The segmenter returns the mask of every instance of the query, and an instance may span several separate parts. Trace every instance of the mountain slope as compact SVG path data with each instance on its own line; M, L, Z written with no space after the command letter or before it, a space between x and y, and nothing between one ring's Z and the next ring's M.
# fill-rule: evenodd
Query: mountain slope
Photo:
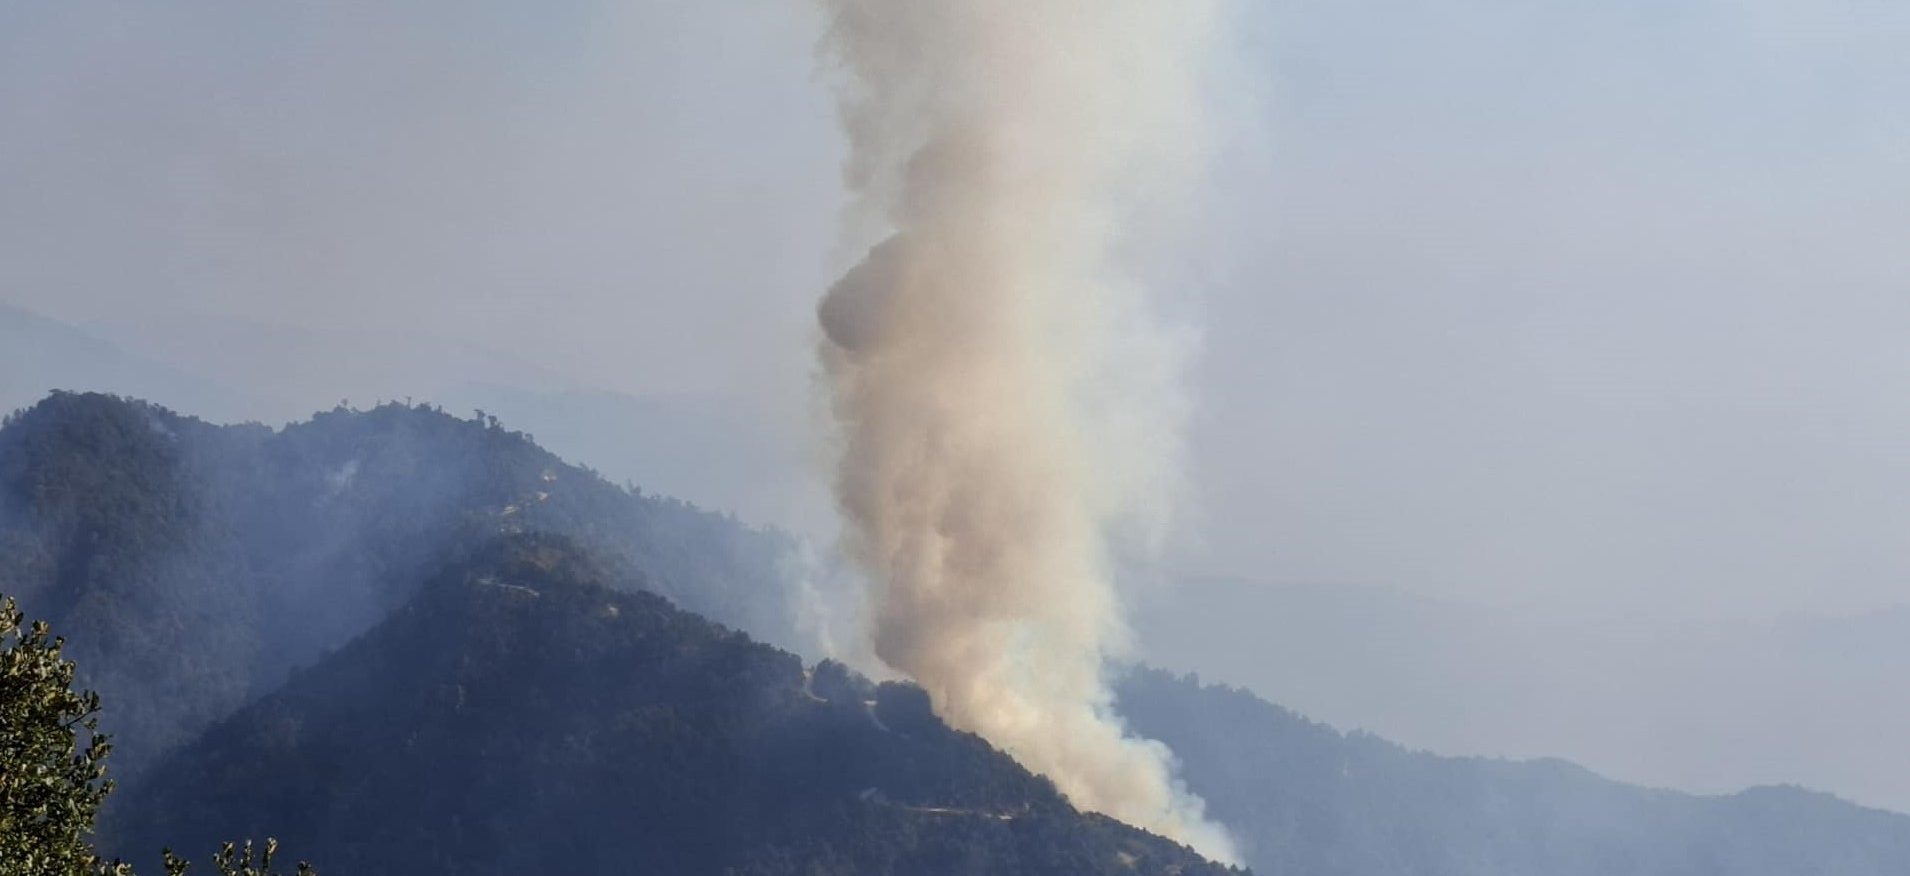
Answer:
M295 697L312 674L294 676L401 610L419 612L418 587L451 556L469 556L501 536L563 535L609 569L598 584L659 592L685 609L779 644L796 638L783 539L677 502L610 486L485 418L458 419L431 408L390 405L367 411L335 410L283 429L213 426L146 404L97 395L57 394L0 427L0 591L21 595L31 613L54 620L89 680L107 695L107 726L120 736L114 769L135 796L153 764L245 705L278 690ZM1359 733L1347 736L1238 692L1142 672L1123 689L1122 708L1136 731L1168 742L1184 764L1185 780L1234 831L1261 872L1361 876L1541 873L1712 876L1830 873L1864 876L1910 872L1906 819L1794 789L1763 789L1715 799L1611 783L1561 761L1526 763L1431 757ZM249 811L248 794L287 794L285 823L333 825L298 807L340 807L323 788L369 781L357 763L397 772L404 764L371 756L400 743L368 735L327 762L300 773L296 751L270 764L280 788L233 789L216 812ZM919 828L910 818L957 814L905 809L823 827L866 829L875 846ZM520 794L560 795L590 782L582 766L547 783L530 772L509 773ZM332 683L339 703L359 684L375 686L404 661L395 656ZM891 730L926 712L905 688L889 688L883 713ZM206 765L257 745L215 732L193 747ZM394 831L411 822L454 833L480 828L439 823L423 805L390 816ZM465 745L447 716L419 713L446 747ZM571 728L594 764L616 763L623 752L588 747L595 731ZM789 734L865 731L802 719L780 725ZM1842 634L1815 646L1839 651L1884 645L1888 627L1858 646ZM908 802L886 772L871 800ZM785 691L794 659L783 658L768 688ZM951 775L929 800L965 800ZM844 757L844 775L856 775L872 748ZM440 763L446 788L465 788L460 769ZM837 672L823 672L812 691L849 685ZM744 774L712 760L718 785ZM808 800L819 813L839 810L839 799ZM404 788L380 787L378 799L402 800ZM1432 676L1418 689L1434 697L1443 679ZM1323 645L1313 659L1349 659ZM453 608L443 617L478 617L471 608ZM439 780L417 773L419 794Z
M600 567L563 538L507 535L448 568L380 626L217 727L158 768L143 790L120 804L114 831L125 850L269 831L337 873L685 873L1034 874L1222 872L1186 850L1104 818L1077 814L1050 786L972 736L953 732L932 716L919 689L892 684L876 689L830 664L808 679L798 659L680 611Z
M1611 782L1564 761L1515 761L1442 757L1409 750L1364 733L1344 734L1238 690L1142 669L1125 679L1119 690L1121 708L1136 731L1164 741L1180 756L1185 781L1206 798L1210 814L1232 827L1258 872L1351 876L1510 876L1540 873L1554 876L1896 876L1910 871L1910 816L1862 808L1833 797L1789 787L1758 788L1724 797L1705 797Z
M389 405L363 412L339 409L277 431L260 426L214 426L153 405L96 394L56 393L0 428L0 588L69 634L73 653L109 704L106 720L124 739L117 769L133 777L154 757L369 627L400 605L444 553L503 532L553 532L569 536L644 572L644 584L684 606L784 643L794 636L783 578L791 552L787 540L680 502L617 488L486 419L461 419L427 407Z
M50 620L68 640L68 653L82 662L85 683L102 691L112 704L107 714L114 728L130 731L121 751L133 766L237 707L245 697L258 647L253 622L259 611L259 591L246 585L240 559L193 461L198 448L214 445L223 433L211 426L131 402L91 403L86 397L56 394L27 414L9 418L0 433L0 591L16 596L28 613Z

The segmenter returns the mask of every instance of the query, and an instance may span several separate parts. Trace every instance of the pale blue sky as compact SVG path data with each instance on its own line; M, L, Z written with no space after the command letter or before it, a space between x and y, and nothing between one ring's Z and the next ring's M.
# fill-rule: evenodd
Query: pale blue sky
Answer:
M1249 3L1216 58L1228 72L1217 114L1223 143L1193 243L1162 273L1164 308L1207 335L1195 374L1197 497L1176 563L1227 573L1372 583L1467 599L1685 613L1857 608L1903 600L1910 577L1910 346L1910 100L1910 10L1886 2L1323 2ZM827 99L811 78L817 23L805 6L772 2L504 4L15 3L0 3L0 291L7 300L82 324L144 310L185 310L322 328L431 332L490 343L587 383L637 393L706 396L754 409L768 430L806 427L811 298L844 254L834 251L838 144ZM332 400L321 373L285 397Z

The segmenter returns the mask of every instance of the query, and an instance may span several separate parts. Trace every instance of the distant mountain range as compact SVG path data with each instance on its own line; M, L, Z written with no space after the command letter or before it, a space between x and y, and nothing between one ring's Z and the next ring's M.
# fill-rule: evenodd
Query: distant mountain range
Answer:
M1618 876L1623 873L1662 876L1787 876L1902 873L1910 862L1910 816L1859 807L1825 794L1789 787L1762 787L1724 796L1701 796L1616 783L1565 761L1443 757L1405 748L1366 733L1343 734L1235 688L1202 685L1194 678L1143 669L1120 686L1120 705L1136 731L1166 742L1180 757L1185 781L1207 798L1210 813L1235 830L1257 872L1350 876Z
M261 422L276 425L305 418L314 410L344 403L369 406L416 397L465 416L478 409L500 418L566 458L586 461L613 482L634 481L655 492L683 496L760 520L807 519L829 511L827 499L805 476L810 470L807 446L750 427L736 400L633 395L596 387L526 361L523 351L493 349L463 341L416 333L331 331L262 324L222 316L159 311L77 326L0 302L0 413L31 405L52 390L92 390L157 401L215 423Z
M140 355L82 329L0 302L0 411L9 411L30 405L54 390L105 390L137 397L156 398L221 419L244 419L257 417L262 404L242 391L199 376L153 358Z
M1717 794L1756 784L1799 782L1878 807L1910 812L1910 770L1877 770L1873 764L1896 757L1910 732L1910 698L1888 695L1910 671L1910 606L1853 616L1745 618L1683 621L1654 614L1594 617L1429 599L1374 584L1177 575L1155 603L1134 612L1142 657L1248 688L1336 726L1363 728L1411 745L1445 753L1568 758L1621 780ZM481 408L563 458L586 462L607 479L788 527L817 544L829 543L832 508L808 446L733 399L634 396L591 386L530 363L534 350L486 348L458 340L393 330L348 332L266 325L215 315L140 312L75 326L0 304L0 411L32 404L50 389L99 389L160 401L216 422L286 423L346 397L361 405L415 394L465 417ZM822 573L811 582L833 587L834 576Z
M0 427L0 588L70 637L70 652L108 702L107 724L126 743L114 760L127 789L109 805L107 847L148 858L152 847L269 831L334 873L1216 873L1173 843L1070 808L1049 786L976 738L943 727L913 686L871 683L831 662L807 666L783 648L805 648L788 538L677 501L615 487L495 423L410 405L335 410L283 429L212 425L142 402L68 392L47 398ZM1706 798L1621 785L1564 763L1444 759L1309 722L1244 692L1141 669L1123 683L1120 706L1134 728L1175 748L1188 784L1235 833L1257 872L1279 874L1630 874L1696 876L1910 873L1910 819L1790 788Z
M1139 639L1150 660L1199 669L1204 676L1252 689L1317 718L1445 753L1532 757L1562 755L1618 778L1719 794L1754 784L1795 782L1834 790L1870 805L1910 812L1910 768L1878 769L1877 764L1900 760L1910 732L1910 697L1892 695L1910 675L1910 606L1849 615L1698 621L1647 615L1605 617L1451 602L1371 586L1196 577L1177 581L1170 599L1135 613Z

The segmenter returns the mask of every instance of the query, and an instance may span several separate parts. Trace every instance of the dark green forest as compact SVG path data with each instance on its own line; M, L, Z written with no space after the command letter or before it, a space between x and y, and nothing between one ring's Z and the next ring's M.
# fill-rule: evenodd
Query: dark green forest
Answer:
M918 688L867 682L834 663L806 669L802 659L676 606L787 634L782 571L788 540L686 504L608 485L491 420L402 405L330 413L282 430L212 426L152 405L97 395L56 394L0 429L0 587L70 636L79 679L102 693L101 726L115 737L114 772L124 786L102 813L99 848L131 859L242 835L276 835L335 873L1221 873L1186 849L1103 817L1077 812L1046 783L975 737L943 726Z
M136 860L153 860L159 848L216 849L226 838L276 836L329 873L1218 873L1180 846L1070 807L1050 786L977 738L947 729L911 685L871 683L835 663L805 664L794 606L792 539L680 501L612 485L482 414L462 418L418 404L334 410L283 428L212 425L148 403L95 394L55 393L0 427L0 590L65 638L76 689L98 690L118 788L102 809L100 848ZM1567 763L1442 758L1314 723L1246 692L1140 668L1123 678L1118 706L1136 732L1163 740L1177 753L1186 783L1232 831L1257 873L1335 876L1499 876L1503 874L1694 876L1880 875L1910 873L1910 819L1788 787L1709 798L1613 783Z
M223 723L157 768L143 792L130 797L113 832L122 847L269 829L339 872L512 874L528 872L1029 874L1222 872L1183 849L1109 820L1077 813L1051 787L972 735L953 732L932 715L919 688L869 684L828 663L809 673L798 658L676 609L660 596L634 591L561 536L509 534L449 565L381 625Z
M344 644L398 607L449 552L500 533L562 533L634 571L630 582L781 644L791 637L779 565L787 559L789 540L681 502L610 485L586 470L570 466L486 417L458 418L432 408L391 404L368 411L335 410L277 431L254 425L218 427L146 403L93 394L58 393L9 419L0 431L0 587L68 635L87 682L105 696L107 723L123 737L117 767L125 777L282 681L287 673Z

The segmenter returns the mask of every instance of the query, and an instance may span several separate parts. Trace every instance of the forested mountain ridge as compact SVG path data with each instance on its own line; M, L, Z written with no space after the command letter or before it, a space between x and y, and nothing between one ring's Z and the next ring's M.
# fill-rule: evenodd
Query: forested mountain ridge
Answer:
M732 696L748 695L805 767L834 762L841 771L805 777L824 796L800 799L816 822L785 821L789 835L712 827L755 851L730 863L774 873L794 859L824 867L898 867L951 850L1016 871L1034 824L1086 855L1143 841L1094 816L1060 816L1044 783L1032 787L974 739L934 742L925 792L910 797L905 743L869 734L869 715L908 740L913 720L938 728L917 689L891 685L878 697L829 664L800 686L801 664L640 595L605 596L600 588L655 592L684 609L777 645L795 642L787 539L681 503L610 485L486 417L458 418L423 405L334 410L283 428L211 425L147 403L61 392L8 419L0 432L0 592L19 595L30 614L52 620L90 683L107 696L106 728L118 736L113 769L126 788L107 808L108 824L171 844L269 829L322 862L449 861L458 848L341 847L339 859L314 851L289 828L337 838L345 827L399 830L411 818L482 845L504 828L438 797L455 822L407 793L428 790L430 774L482 796L460 765L480 762L513 779L525 799L497 801L518 833L567 829L538 815L591 802L641 812L627 788L593 784L591 763L701 751L713 781L749 798L790 776L753 758ZM1567 764L1437 757L1315 724L1243 692L1142 671L1118 691L1132 729L1172 746L1190 790L1203 796L1261 873L1333 876L1633 876L1896 876L1910 871L1910 819L1794 789L1760 789L1717 799L1619 785ZM692 727L721 727L729 749L697 748L705 737L635 720L598 728L571 690L568 712L553 708L561 671L594 672L628 715L650 714L640 697L662 697ZM543 653L571 642L685 672L704 680L703 696L581 653ZM456 689L540 705L486 712L468 740L457 734ZM996 819L952 840L938 819L1016 814L1021 803L1061 820ZM618 634L591 632L604 605L640 622ZM415 759L436 765L410 786L379 784ZM571 607L521 624L507 619L530 603ZM837 792L886 762L846 807ZM614 833L641 829L644 819L592 823ZM385 812L386 825L350 822L356 809ZM329 748L315 725L352 729ZM242 763L277 784L244 785ZM862 746L832 762L828 744ZM679 638L696 660L658 645ZM400 714L417 732L375 719ZM552 779L528 769L548 756ZM669 792L697 801L689 781ZM791 844L809 830L821 845ZM176 780L145 781L153 768ZM243 823L211 824L218 812ZM547 565L523 558L555 552Z
M612 486L585 469L571 466L488 418L461 419L432 408L392 404L361 412L341 408L279 430L253 425L216 426L146 403L97 394L55 393L0 427L0 588L66 633L89 683L106 695L106 722L123 733L116 770L134 776L154 757L385 617L449 551L502 532L559 532L641 571L645 586L685 606L778 642L790 639L782 564L789 560L788 540L681 502Z
M1203 685L1194 677L1141 668L1129 674L1117 688L1122 711L1135 731L1163 741L1179 755L1184 780L1207 799L1210 814L1232 827L1250 864L1263 873L1303 873L1324 876L1723 876L1891 876L1910 872L1910 816L1860 807L1832 796L1791 787L1764 787L1715 798L1613 782L1565 761L1444 757L1408 749L1367 733L1342 733L1232 687Z
M1079 814L1049 785L972 735L953 732L932 715L919 688L870 684L830 663L808 674L799 659L668 605L559 536L504 535L453 561L382 624L213 729L155 769L152 780L120 804L112 834L127 849L267 829L337 872L371 875L421 873L1053 874L1225 872L1178 846L1104 818Z

